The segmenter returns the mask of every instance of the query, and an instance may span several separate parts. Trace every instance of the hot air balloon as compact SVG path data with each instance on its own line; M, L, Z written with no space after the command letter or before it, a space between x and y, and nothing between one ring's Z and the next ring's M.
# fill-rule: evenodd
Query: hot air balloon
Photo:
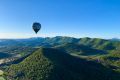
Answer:
M32 28L33 26L33 30L35 31L36 35L41 28L41 24L37 22L34 22Z

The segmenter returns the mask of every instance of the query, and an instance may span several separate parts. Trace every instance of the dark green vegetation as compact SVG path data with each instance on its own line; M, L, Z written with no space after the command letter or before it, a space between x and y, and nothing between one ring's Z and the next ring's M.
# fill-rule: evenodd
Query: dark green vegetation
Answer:
M114 77L118 77L114 74L119 75L110 69L108 68L107 68L102 65L92 61L89 61L75 57L71 56L70 55L55 49L46 48L42 48L32 54L19 64L10 66L7 71L9 72L7 74L6 72L7 78L7 79L18 80L104 80L115 80Z
M3 47L14 46L18 46L19 44L19 47L24 47L22 46L27 47L27 46L30 47L37 47L41 46L48 47L52 47L57 46L63 44L69 43L80 44L88 46L94 48L105 50L113 50L120 47L120 42L118 41L107 40L96 38L87 38L89 37L82 38L78 38L66 37L56 36L58 37L48 38L50 37L46 38L37 38L23 39L7 40L0 40L0 48Z
M0 59L12 57L12 54L11 54L0 52Z
M0 40L0 52L8 53L13 54L19 54L22 56L21 57L11 62L0 65L1 68L5 70L5 77L9 80L10 78L13 80L61 80L119 80L120 78L120 41L118 40L108 40L96 38L87 38L89 37L83 38L78 38L66 37L56 36L58 37L48 38L35 38L25 39L5 40ZM39 48L41 47L46 47L44 48Z
M53 47L56 48L65 52L73 54L82 55L98 55L107 54L107 52L100 50L89 47L81 44L67 43Z

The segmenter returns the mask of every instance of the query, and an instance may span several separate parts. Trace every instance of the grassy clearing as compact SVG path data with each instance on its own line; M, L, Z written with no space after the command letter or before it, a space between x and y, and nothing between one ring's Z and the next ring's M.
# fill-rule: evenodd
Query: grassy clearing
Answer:
M6 80L2 77L0 77L0 80Z
M4 72L1 70L0 71L0 76L2 76Z

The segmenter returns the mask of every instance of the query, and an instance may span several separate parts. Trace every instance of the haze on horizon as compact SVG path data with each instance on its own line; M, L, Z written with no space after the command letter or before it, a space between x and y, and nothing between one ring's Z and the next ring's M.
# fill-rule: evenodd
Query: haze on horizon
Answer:
M45 37L62 36L81 37L91 37L110 38L115 38L113 37L119 38L120 32L120 1L118 0L23 0L0 0L0 38L22 38L37 37L35 36L41 37ZM35 21L39 22L42 24L42 28L40 32L39 32L37 36L32 29L32 25Z

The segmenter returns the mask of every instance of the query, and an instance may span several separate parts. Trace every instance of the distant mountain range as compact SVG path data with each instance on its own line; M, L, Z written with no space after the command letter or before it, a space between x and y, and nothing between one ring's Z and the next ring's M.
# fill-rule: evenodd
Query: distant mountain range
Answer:
M24 55L24 53L30 53L26 51L34 50L34 48L45 47L52 48L50 47L61 49L64 51L66 51L68 53L74 53L82 55L87 55L106 54L109 52L107 51L115 50L119 51L120 49L120 41L113 40L109 40L96 38L87 38L89 37L81 38L76 38L68 37L56 36L58 37L48 38L50 37L44 38L37 38L21 39L1 39L0 44L0 52L9 53L13 53L17 54L22 53L20 54Z
M118 38L113 38L109 40L113 41L120 41L120 39Z
M1 39L0 42L0 47L4 47L15 46L23 46L40 47L38 46L51 47L56 46L66 43L70 43L81 44L96 48L102 49L102 48L106 49L105 48L107 49L107 45L111 45L111 47L108 47L112 49L116 47L115 45L118 43L119 43L119 39L111 39L109 40L97 38L87 38L89 37L81 38L76 38L68 37L56 36L58 37L49 38L51 37L41 38L42 37L36 38L22 39ZM111 42L114 41L116 42Z

